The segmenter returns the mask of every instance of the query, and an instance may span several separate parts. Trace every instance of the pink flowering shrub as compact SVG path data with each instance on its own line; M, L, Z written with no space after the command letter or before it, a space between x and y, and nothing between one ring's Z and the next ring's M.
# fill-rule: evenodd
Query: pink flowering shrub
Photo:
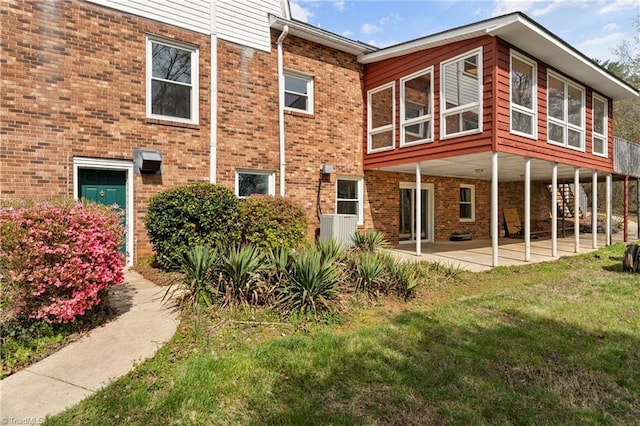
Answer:
M24 203L0 206L0 306L4 319L34 318L57 323L72 322L100 303L101 292L109 286L123 283L124 254L120 250L124 237L119 213L112 208L95 204L86 204L69 200Z

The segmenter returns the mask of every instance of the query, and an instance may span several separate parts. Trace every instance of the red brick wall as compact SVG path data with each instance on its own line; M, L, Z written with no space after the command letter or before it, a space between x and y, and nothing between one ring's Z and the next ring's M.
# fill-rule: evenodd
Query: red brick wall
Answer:
M304 207L310 222L309 232L312 236L318 226L318 199L322 213L335 213L336 180L338 176L363 177L361 140L363 121L362 68L355 57L290 35L284 40L283 55L284 68L314 76L314 106L312 115L288 111L285 112L286 195ZM259 51L222 40L218 41L219 78L218 83L218 117L217 182L234 189L236 168L262 169L275 171L276 195L280 194L278 119L277 33L272 35L272 49L270 53ZM320 169L322 164L334 165L335 172L321 180ZM368 213L368 207L365 203L365 217Z
M0 12L1 46L0 157L0 198L43 197L73 194L73 158L78 156L105 159L132 160L133 147L162 150L164 156L162 177L135 175L134 187L135 205L135 243L137 259L150 255L151 250L143 223L149 197L163 189L193 180L209 180L210 114L208 96L210 89L210 42L207 36L87 3L76 1L43 2L10 0L3 2ZM182 125L162 121L146 119L145 34L151 34L192 44L199 48L199 66L200 120L198 125Z

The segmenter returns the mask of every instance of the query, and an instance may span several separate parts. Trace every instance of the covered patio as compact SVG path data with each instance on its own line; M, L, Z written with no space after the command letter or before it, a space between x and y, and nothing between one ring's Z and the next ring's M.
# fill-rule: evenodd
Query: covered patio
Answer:
M395 247L392 251L398 257L411 261L422 260L460 267L462 269L474 272L479 272L489 270L493 267L494 255L491 239L477 239L468 241L446 241L431 243L422 243L420 255L416 255L415 244L402 244ZM500 266L524 265L556 260L563 256L572 256L597 250L592 244L593 238L592 233L581 233L579 239L585 243L579 245L579 250L576 254L576 246L574 236L557 239L557 256L552 256L552 238L530 240L530 260L525 262L525 239L498 237L498 262ZM638 236L636 222L629 222L629 241L638 241ZM605 234L597 234L597 247L607 246ZM613 243L623 242L624 237L622 232L612 234Z

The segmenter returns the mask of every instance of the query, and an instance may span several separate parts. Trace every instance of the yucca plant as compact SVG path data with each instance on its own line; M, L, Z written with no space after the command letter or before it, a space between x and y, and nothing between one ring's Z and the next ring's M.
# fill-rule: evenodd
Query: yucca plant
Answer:
M387 287L386 267L383 259L375 253L369 252L361 252L356 254L351 258L350 265L351 263L352 276L356 285L356 290L362 291L374 296L379 296L380 291L386 291Z
M258 274L266 269L265 257L258 247L251 245L245 245L243 246L233 246L219 254L219 261L217 264L217 271L221 274L222 278L220 284L226 300L228 304L235 300L245 303L259 303L265 293L265 289L258 287Z
M210 283L212 268L216 261L217 257L216 252L203 245L197 245L183 253L181 261L177 266L183 273L182 279L170 284L163 298L163 300L174 295L178 297L178 303L180 307L205 305L210 306L213 300L213 289Z
M414 262L401 262L394 259L394 262L387 264L387 269L389 272L390 279L392 282L393 289L399 296L403 297L405 301L414 295L416 289L420 281L418 267L419 269L418 263Z
M316 241L315 248L320 254L322 261L327 262L339 262L343 260L345 256L346 252L344 245L340 242L333 238L327 239L320 239Z
M364 233L358 231L353 234L351 238L353 244L353 248L355 251L370 252L374 252L382 248L387 248L389 245L383 233L378 231L373 230L368 232Z
M287 279L279 289L280 295L279 301L283 306L292 311L303 313L311 312L316 318L319 311L331 309L332 302L338 295L341 282L341 272L336 263L323 260L321 252L314 250L304 250L293 257L287 273Z

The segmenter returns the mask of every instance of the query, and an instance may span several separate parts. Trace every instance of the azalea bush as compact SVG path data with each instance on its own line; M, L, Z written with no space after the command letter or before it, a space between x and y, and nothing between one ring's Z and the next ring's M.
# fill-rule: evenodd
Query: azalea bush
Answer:
M119 212L109 207L95 204L86 204L63 199L54 201L26 202L0 205L0 307L4 313L0 321L3 325L9 321L30 318L56 323L72 322L100 303L103 292L106 288L123 282L124 255L121 251L124 235Z

